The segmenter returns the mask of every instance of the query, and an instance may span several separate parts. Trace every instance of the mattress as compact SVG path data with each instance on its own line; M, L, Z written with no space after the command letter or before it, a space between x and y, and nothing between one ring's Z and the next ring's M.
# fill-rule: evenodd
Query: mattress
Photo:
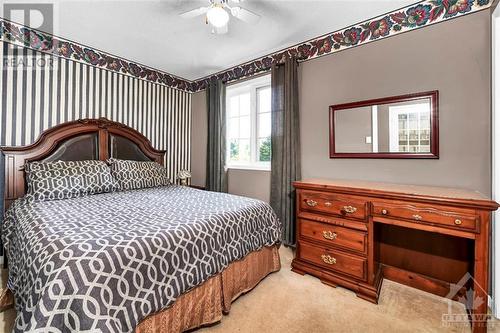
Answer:
M17 314L14 331L20 332L37 330L47 332L73 331L132 332L139 322L147 316L170 306L181 295L221 272L232 263L261 248L278 244L281 236L281 225L269 205L261 201L232 195L198 190L187 187L173 185L148 189L109 193L56 201L32 202L25 199L18 199L7 212L2 227L2 237L9 261L9 288L15 296Z

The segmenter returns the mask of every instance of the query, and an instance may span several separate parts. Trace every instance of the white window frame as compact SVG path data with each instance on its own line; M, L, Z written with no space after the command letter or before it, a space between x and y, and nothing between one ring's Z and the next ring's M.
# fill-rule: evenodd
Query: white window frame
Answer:
M226 119L229 120L230 109L231 105L230 100L232 97L246 93L250 93L250 117L251 121L250 134L250 162L240 162L230 161L230 140L229 136L230 130L228 120L226 127L226 169L268 170L271 170L271 162L263 162L257 161L258 133L258 95L257 93L259 89L270 87L271 83L271 79L270 75L265 75L260 77L239 83L230 85L226 88Z
M372 151L373 153L377 153L379 152L379 148L378 137L379 137L378 130L378 105L373 105L371 110L372 114L372 131L371 135Z
M420 129L420 114L429 111L430 105L426 103L419 103L417 104L390 106L389 109L389 120L390 118L389 127L389 142L391 152L398 152L403 153L399 151L399 115L404 114L408 114L413 113L417 114L418 124L418 129ZM419 142L418 146L420 149L421 145L420 142L421 140L419 134ZM410 129L406 128L408 134ZM409 119L407 125L407 127L409 123Z

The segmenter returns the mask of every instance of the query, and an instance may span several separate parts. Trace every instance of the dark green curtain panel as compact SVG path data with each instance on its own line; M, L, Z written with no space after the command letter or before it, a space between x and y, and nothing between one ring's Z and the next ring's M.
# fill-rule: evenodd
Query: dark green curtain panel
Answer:
M208 116L208 129L207 152L206 189L210 191L227 192L227 174L225 170L226 150L226 114L225 110L226 90L225 84L218 79L217 81L212 81L206 91Z
M286 58L284 65L273 65L271 82L272 94L272 130L271 134L272 144L271 175L271 184L270 203L283 225L283 244L290 246L295 245L295 221L294 217L295 195L292 182L301 178L300 152L300 126L299 111L297 61L292 58Z

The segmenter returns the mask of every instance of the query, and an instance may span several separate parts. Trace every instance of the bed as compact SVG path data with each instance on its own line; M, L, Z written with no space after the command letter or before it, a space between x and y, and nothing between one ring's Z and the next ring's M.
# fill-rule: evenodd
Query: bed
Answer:
M156 150L143 135L124 125L104 119L86 119L63 124L44 132L36 143L30 146L3 148L6 166L5 204L8 208L2 228L2 238L9 263L9 290L13 292L17 314L14 331L25 331L180 332L219 321L230 309L231 302L241 294L250 290L266 276L280 268L278 249L281 235L281 226L269 205L258 200L175 185L169 185L125 191L119 191L51 201L31 201L26 198L24 167L28 162L60 160L64 161L120 159L163 162L164 152Z

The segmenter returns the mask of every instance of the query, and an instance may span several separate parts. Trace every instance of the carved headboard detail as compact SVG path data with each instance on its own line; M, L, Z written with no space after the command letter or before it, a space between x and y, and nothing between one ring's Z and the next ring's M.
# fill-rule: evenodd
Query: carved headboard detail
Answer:
M165 151L155 149L147 138L139 132L123 124L104 118L98 119L83 119L65 123L51 128L42 133L36 142L28 146L20 147L0 147L5 157L5 209L16 199L25 195L25 181L24 166L27 162L40 161L67 160L79 160L94 159L105 160L111 157L138 160L150 160L155 161L163 165Z

